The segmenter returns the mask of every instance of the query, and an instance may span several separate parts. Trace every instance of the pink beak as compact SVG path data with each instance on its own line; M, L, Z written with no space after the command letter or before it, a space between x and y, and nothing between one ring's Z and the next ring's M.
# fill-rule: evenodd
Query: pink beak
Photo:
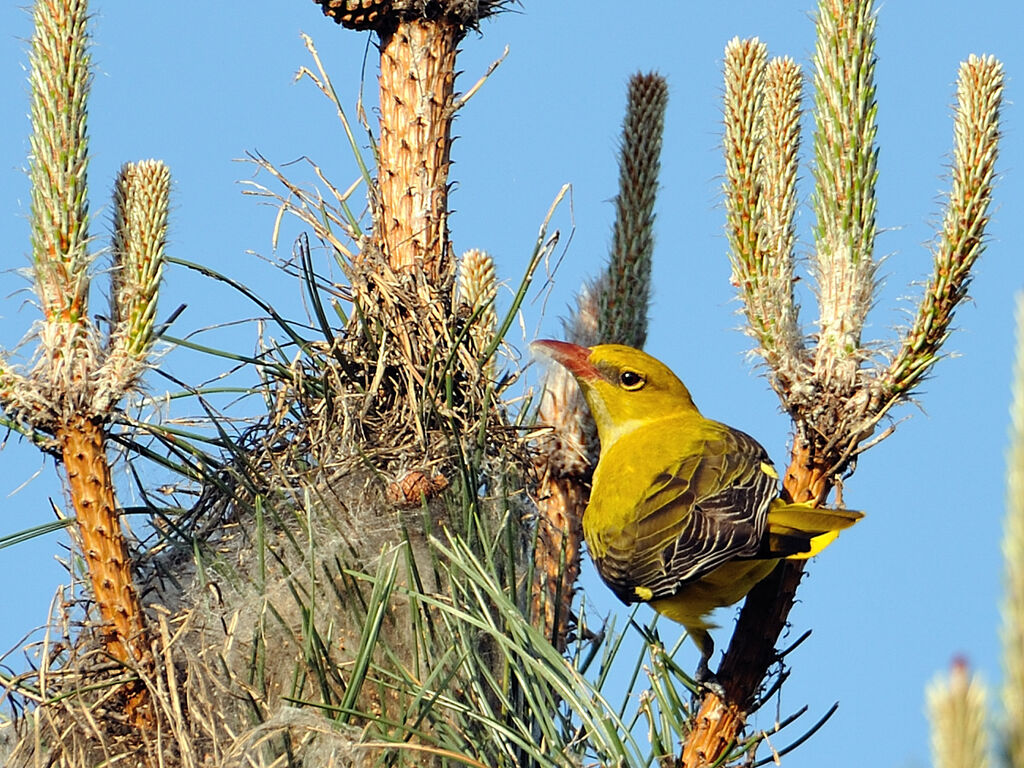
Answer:
M591 380L601 377L599 371L589 360L592 350L589 348L561 341L547 340L539 340L531 343L530 347L534 354L547 356L563 366L578 379Z

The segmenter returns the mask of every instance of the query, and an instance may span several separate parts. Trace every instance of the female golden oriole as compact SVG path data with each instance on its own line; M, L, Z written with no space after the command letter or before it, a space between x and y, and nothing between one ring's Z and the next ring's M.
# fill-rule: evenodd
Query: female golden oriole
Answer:
M535 341L531 348L554 359L575 376L597 425L601 456L594 471L591 495L583 517L584 538L597 570L612 591L625 603L647 602L658 612L682 624L701 652L698 680L713 680L708 664L714 649L707 617L716 608L735 604L772 571L780 558L807 558L816 554L862 516L860 512L815 508L805 504L788 503L779 497L778 476L764 448L748 434L702 416L685 386L668 367L640 350L620 345L599 345L589 349L560 341Z

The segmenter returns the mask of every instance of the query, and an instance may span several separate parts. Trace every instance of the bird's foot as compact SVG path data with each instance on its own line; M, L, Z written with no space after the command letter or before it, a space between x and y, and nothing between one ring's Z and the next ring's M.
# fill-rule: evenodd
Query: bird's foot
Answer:
M694 679L698 685L698 693L701 695L708 692L712 693L722 700L725 696L724 687L720 684L715 674L709 669L707 658L702 658L696 671Z

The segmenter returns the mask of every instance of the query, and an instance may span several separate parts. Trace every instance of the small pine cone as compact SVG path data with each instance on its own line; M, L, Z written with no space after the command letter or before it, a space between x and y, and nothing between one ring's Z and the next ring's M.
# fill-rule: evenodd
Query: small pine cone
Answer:
M390 16L392 9L392 0L313 0L322 7L324 15L330 17L338 24L350 29L359 30L379 30Z
M429 476L420 470L412 470L398 480L388 485L386 492L386 496L389 502L400 508L413 508L418 506L425 500L438 495L448 487L449 483L442 473Z

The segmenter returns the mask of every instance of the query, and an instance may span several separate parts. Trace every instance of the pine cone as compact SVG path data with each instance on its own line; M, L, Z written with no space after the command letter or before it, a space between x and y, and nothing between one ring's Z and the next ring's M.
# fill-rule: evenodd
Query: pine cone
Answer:
M322 8L324 15L330 17L337 23L347 28L357 30L379 30L392 11L392 0L315 0Z
M441 474L429 475L422 471L414 470L388 485L386 492L386 499L397 507L407 509L419 506L424 500L437 496L449 486L449 482L445 476Z

